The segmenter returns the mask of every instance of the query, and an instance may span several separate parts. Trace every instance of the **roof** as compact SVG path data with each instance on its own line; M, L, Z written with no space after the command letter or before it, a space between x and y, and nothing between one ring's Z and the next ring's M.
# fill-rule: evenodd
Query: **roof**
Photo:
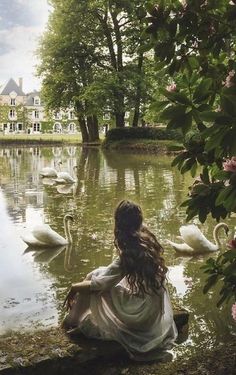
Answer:
M30 106L33 105L34 105L34 99L35 97L39 97L40 99L40 92L38 91L34 91L32 92L28 94L27 93L26 105ZM40 100L40 104L42 104L41 102Z
M17 95L21 96L25 96L25 94L17 83L11 78L3 88L0 93L2 95L9 95L12 91L16 92Z

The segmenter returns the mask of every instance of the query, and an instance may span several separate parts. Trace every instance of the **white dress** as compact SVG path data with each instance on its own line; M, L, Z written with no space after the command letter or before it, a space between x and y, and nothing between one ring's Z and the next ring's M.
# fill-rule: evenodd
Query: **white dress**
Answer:
M86 279L91 280L91 284L90 288L93 293L81 293L77 294L75 302L65 320L67 326L78 327L86 337L96 338L106 340L113 340L119 342L126 350L131 358L137 360L153 360L160 358L160 354L163 350L170 349L177 336L177 330L173 318L173 314L169 294L166 287L160 289L159 294L146 294L142 297L130 293L125 276L123 279L121 274L119 257L107 267L99 267L87 275Z

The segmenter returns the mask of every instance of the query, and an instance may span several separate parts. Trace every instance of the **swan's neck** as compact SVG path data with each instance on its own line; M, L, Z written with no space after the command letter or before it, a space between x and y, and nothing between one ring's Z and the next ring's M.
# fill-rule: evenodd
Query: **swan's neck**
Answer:
M67 243L72 243L72 237L70 231L70 220L66 218L65 217L64 222L65 234L66 240L69 242Z
M219 238L219 232L220 228L224 226L224 225L221 224L223 223L220 223L216 225L213 232L213 237L216 245L219 249L221 246L221 244Z

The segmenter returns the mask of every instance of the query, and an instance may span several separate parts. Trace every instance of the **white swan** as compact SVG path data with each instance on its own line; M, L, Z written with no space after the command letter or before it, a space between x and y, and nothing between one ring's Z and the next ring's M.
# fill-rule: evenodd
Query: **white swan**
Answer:
M57 177L58 173L56 169L51 167L45 167L38 173L43 177L53 178ZM60 165L62 164L62 162L58 162L58 166L60 169ZM55 163L54 164L55 166Z
M76 180L67 172L65 172L61 171L63 172L58 172L57 174L57 178L54 179L55 182L59 184L72 184L76 182ZM74 166L73 169L73 170L78 168L76 167L78 166Z
M228 225L224 223L220 223L215 226L213 232L213 236L215 244L209 241L203 234L197 226L193 224L180 227L181 238L184 242L179 244L168 240L167 241L176 251L188 254L198 254L208 252L213 252L219 250L220 246L220 243L218 235L220 228L224 228L227 235L229 230Z
M60 246L65 245L72 242L72 237L70 231L70 222L73 221L73 217L69 214L66 214L63 219L64 225L65 234L65 238L60 235L56 232L47 224L36 225L31 232L27 234L22 236L22 240L30 247L37 248L56 247Z

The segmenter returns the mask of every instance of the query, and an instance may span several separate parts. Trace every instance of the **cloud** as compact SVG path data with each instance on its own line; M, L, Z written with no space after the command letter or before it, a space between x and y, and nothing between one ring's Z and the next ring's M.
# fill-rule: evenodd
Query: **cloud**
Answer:
M12 0L10 7L9 4L9 0L0 0L0 12L2 19L0 29L0 84L4 83L10 79L11 77L17 80L18 77L24 77L24 84L23 89L27 92L39 88L40 84L39 80L34 76L35 72L35 66L37 63L37 59L35 55L39 39L45 27L48 17L49 7L46 0Z

